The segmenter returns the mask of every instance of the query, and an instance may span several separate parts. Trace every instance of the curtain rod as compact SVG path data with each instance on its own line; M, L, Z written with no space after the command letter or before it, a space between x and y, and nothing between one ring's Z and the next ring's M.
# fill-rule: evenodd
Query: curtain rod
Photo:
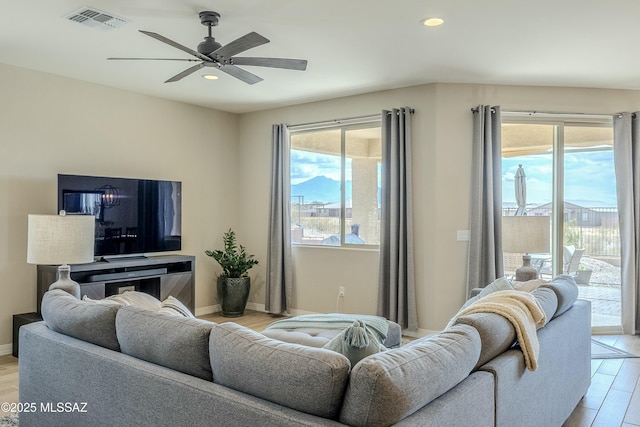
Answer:
M600 114L590 113L568 112L541 111L533 110L502 110L502 115L526 115L533 116L537 115L542 116L546 115L555 116L578 116L586 118L611 119L614 115L619 117L622 113L612 114ZM478 112L479 107L475 107L471 108L472 113ZM495 114L495 108L491 106L491 112Z
M376 114L338 119L325 120L325 121L312 122L287 126L289 130L296 130L309 127L325 127L337 125L342 124L350 124L365 123L371 121L375 121L380 119L380 113ZM414 114L415 110L412 108L407 108L410 114ZM389 110L387 114L392 114Z
M570 112L539 111L533 110L502 110L503 114L507 115L511 114L516 115L543 116L547 115L554 116L577 116L586 118L607 119L611 119L613 116L613 114L600 114L592 113Z

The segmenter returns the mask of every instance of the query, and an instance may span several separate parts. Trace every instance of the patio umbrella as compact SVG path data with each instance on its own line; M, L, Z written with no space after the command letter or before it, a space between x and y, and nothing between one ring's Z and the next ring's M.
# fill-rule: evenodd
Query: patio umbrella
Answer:
M516 172L515 177L514 183L515 191L515 196L516 202L518 206L515 216L521 216L526 215L526 176L521 164L520 164Z

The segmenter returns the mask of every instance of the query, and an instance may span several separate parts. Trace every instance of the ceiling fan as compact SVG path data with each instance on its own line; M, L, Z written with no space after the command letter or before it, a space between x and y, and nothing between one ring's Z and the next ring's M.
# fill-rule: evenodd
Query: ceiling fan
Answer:
M158 60L189 61L200 62L165 81L165 83L178 81L204 67L215 67L224 72L249 84L256 84L264 79L236 66L240 65L268 67L304 71L307 65L307 60L296 59L251 57L236 57L235 55L255 47L268 43L268 39L255 32L249 33L223 46L215 40L211 33L212 27L218 25L220 16L217 12L209 11L203 11L198 14L202 25L208 26L208 34L198 46L196 51L154 32L139 30L143 34L181 50L199 59L155 58L106 58L110 60Z

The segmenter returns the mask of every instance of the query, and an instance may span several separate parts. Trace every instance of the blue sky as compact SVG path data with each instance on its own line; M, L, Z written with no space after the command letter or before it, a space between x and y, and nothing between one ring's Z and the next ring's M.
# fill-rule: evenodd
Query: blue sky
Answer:
M587 201L598 202L598 206L604 205L612 207L617 206L615 184L615 179L612 149L603 151L575 152L565 151L565 200L576 202L582 202ZM515 203L514 176L519 164L523 165L527 179L527 204L543 204L551 201L552 193L552 154L548 153L506 158L502 158L502 170L503 202ZM340 157L320 154L297 150L291 150L291 183L295 185L317 176L323 176L340 181ZM346 166L347 177L351 176L350 161Z
M317 176L325 176L337 181L341 181L341 173L340 175L341 163L340 156L330 155L292 149L290 161L291 165L291 184L295 185ZM345 170L346 180L350 181L352 172L351 159L347 159L345 163ZM381 185L380 164L378 166L378 179L379 185Z
M565 201L589 201L613 207L617 206L615 179L612 150L604 151L574 152L565 152ZM503 202L515 202L514 176L519 164L523 165L527 180L527 204L542 204L551 201L552 181L552 154L545 154L521 156L502 159L502 170Z
M306 151L291 149L291 184L295 185L308 180L316 176L325 176L337 181L341 181L340 171L341 167L340 162L340 156L336 156L314 153ZM349 177L351 173L350 167L352 162L347 162L346 167L346 173Z

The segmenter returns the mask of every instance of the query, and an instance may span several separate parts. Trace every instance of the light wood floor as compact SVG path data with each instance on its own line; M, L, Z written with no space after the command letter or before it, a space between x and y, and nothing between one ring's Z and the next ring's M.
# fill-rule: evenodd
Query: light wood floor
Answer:
M592 360L592 382L588 392L563 427L625 427L640 426L640 358L621 359ZM0 356L0 402L18 402L18 359L11 356ZM218 313L201 316L201 318L218 323L231 321L258 331L263 330L267 325L281 317L259 312L247 310L244 316L236 318L227 318ZM605 343L640 356L640 337L625 335L594 336ZM1 411L0 415L9 415Z
M592 378L591 385L587 394L582 400L565 424L565 427L585 426L604 427L622 427L640 426L640 358L592 360L591 366ZM594 338L604 343L640 356L640 337L627 335L594 336Z

